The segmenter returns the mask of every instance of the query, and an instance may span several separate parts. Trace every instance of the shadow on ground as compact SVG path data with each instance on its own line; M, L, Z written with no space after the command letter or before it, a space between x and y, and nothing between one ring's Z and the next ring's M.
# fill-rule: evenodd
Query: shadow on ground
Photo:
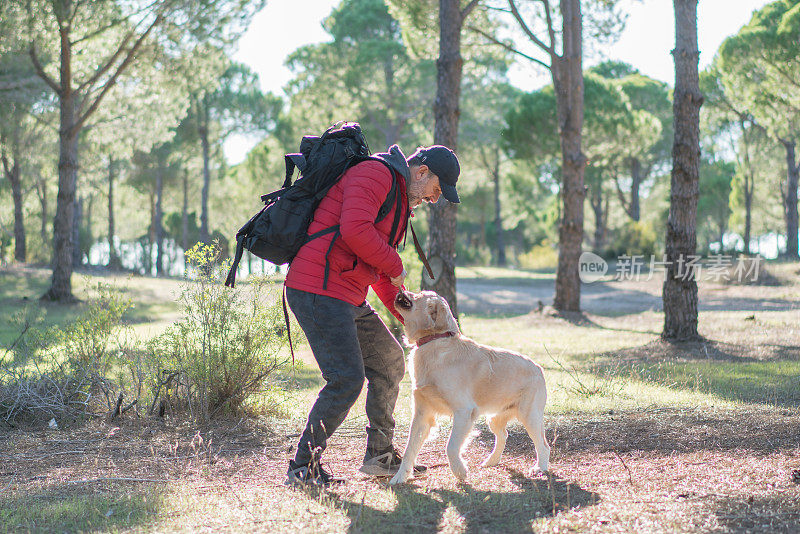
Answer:
M800 524L800 503L790 497L773 497L767 498L750 496L737 498L726 497L717 499L712 508L722 532L768 532L776 534L793 534L797 532Z
M637 451L651 451L668 455L673 452L686 453L702 451L720 451L747 450L759 454L771 454L779 450L795 450L800 447L800 411L788 409L715 410L704 407L691 409L672 408L620 411L603 414L564 416L548 424L547 436L554 450L563 456L573 452L622 453ZM505 454L534 456L533 444L521 425L511 425ZM490 452L495 438L484 422L476 426L478 432L474 442Z
M454 513L463 518L463 530L467 532L514 532L529 531L534 520L597 504L600 499L598 494L583 489L578 485L551 474L532 479L513 469L507 469L517 490L505 492L478 490L467 483L458 484L458 490L442 489L425 489L424 485L417 486L414 482L396 487L394 491L398 502L396 507L390 511L375 509L356 500L350 500L334 497L334 502L345 509L351 521L348 532L437 532L446 514Z

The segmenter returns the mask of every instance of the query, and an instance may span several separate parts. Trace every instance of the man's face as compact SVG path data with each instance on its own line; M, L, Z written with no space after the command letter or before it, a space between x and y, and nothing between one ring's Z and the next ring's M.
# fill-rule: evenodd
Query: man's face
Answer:
M433 203L437 202L441 194L441 190L438 177L429 171L427 165L423 165L412 169L411 178L408 189L408 193L409 205L412 209L417 207L423 202Z

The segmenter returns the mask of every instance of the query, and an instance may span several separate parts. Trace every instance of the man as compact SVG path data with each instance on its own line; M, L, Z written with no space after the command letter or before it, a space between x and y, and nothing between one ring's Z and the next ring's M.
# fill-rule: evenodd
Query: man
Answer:
M285 282L287 300L307 338L325 382L311 410L294 458L290 461L286 483L325 485L336 481L320 466L320 457L331 434L338 428L359 396L366 378L368 382L366 404L367 426L367 449L361 471L374 476L390 476L397 472L401 458L392 444L395 422L392 416L405 370L403 349L365 299L370 285L389 310L402 321L394 306L394 299L407 274L395 248L404 237L411 210L424 202L436 203L441 195L451 202L460 202L455 187L460 171L459 161L453 151L441 145L420 148L407 160L396 144L386 153L373 155L383 161L370 160L352 166L330 190L317 209L309 229L309 234L337 225L339 230L310 241L302 247L291 263ZM394 179L401 201L398 225L395 218L398 207L395 202L388 214L376 223L377 213L392 189Z

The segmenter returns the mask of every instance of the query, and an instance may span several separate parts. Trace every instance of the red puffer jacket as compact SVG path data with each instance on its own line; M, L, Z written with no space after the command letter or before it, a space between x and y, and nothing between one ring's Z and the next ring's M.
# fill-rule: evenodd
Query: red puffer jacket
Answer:
M339 182L334 185L319 205L308 230L309 234L340 224L340 233L328 255L329 271L327 287L323 288L326 258L334 233L327 234L312 240L303 246L292 261L285 282L287 287L336 298L357 306L365 301L370 285L384 304L396 317L401 318L393 306L398 289L388 279L402 274L403 265L398 253L388 242L395 214L396 204L382 220L374 224L378 211L390 192L393 172L380 161L367 161L356 165L347 171ZM396 232L395 243L406 232L408 207L405 178L394 171L402 201L400 223Z

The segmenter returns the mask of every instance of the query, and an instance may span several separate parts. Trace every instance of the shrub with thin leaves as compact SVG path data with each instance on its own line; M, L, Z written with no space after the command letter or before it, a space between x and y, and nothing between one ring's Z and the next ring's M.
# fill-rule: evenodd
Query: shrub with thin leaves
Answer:
M21 333L6 353L13 353L13 358L7 356L0 363L0 419L11 425L20 418L34 421L54 417L74 417L91 413L104 404L107 410L112 407L120 383L111 378L119 369L122 347L119 334L122 317L131 306L130 301L122 298L110 285L99 283L94 288L97 296L90 301L83 311L74 321L62 326L41 327L44 310L37 307L27 307L11 318L11 323L20 326Z
M151 342L148 349L150 361L158 364L160 371L147 373L153 398L152 409L159 398L188 409L196 422L206 422L215 415L225 412L235 413L243 410L250 396L264 391L277 370L288 362L279 351L284 344L285 334L284 319L281 302L268 279L251 277L248 284L239 284L235 289L227 288L222 283L230 265L229 261L218 262L219 252L218 247L199 243L185 254L190 267L179 299L184 317Z

